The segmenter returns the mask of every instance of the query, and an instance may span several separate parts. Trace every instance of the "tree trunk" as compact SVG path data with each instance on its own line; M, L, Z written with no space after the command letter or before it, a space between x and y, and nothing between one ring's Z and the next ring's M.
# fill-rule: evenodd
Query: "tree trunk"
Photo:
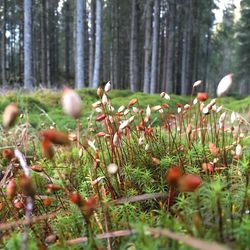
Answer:
M58 33L57 25L58 21L57 4L57 2L55 1L48 1L49 3L49 8L50 18L49 22L50 26L50 75L51 81L55 87L58 79L58 47L57 43Z
M146 0L145 8L146 14L145 12L146 17L145 32L145 42L144 49L145 53L144 60L144 80L143 89L144 93L149 93L150 91L150 64L151 46L151 40L152 22L152 4L150 0L148 0L147 2Z
M51 86L51 70L50 46L50 33L49 35L50 27L50 14L49 10L50 10L49 0L46 0L46 33L46 73L47 87L50 88Z
M181 93L181 83L182 63L183 44L184 32L183 22L184 20L183 18L185 15L185 7L184 9L182 0L179 0L177 3L178 5L182 5L180 8L176 8L176 13L177 11L176 18L176 26L177 30L176 35L176 42L177 44L175 54L176 54L175 57L174 76L174 84L173 89L174 87L174 93L180 95Z
M138 30L139 32L138 23L138 4L137 0L132 0L132 15L131 28L130 47L130 89L133 91L138 91L138 84L139 86L138 78L139 74L138 67Z
M159 1L161 0L154 0L154 12L153 31L152 50L151 68L150 93L154 93L156 92L157 80L157 65L158 47L158 39L159 21Z
M206 50L204 66L204 71L203 82L207 84L205 85L204 83L203 87L203 91L208 91L208 71L209 59L209 55L211 35L209 27L208 28L207 35L206 39L207 37L206 46Z
M84 17L84 9L85 1L83 0L76 0L76 53L75 58L76 62L75 71L75 88L79 89L84 87L84 31L84 21L83 23Z
M66 80L69 80L70 78L70 39L71 41L70 32L70 9L69 2L65 2L65 76Z
M31 0L24 0L24 88L27 89L32 89L33 85L32 70L32 43L31 24Z
M186 75L187 58L187 30L185 30L184 33L183 41L182 54L182 65L181 82L181 95L185 95L186 93L187 78ZM186 27L185 29L187 29Z
M5 34L6 30L6 0L3 0L3 18L1 24L2 28L1 26L1 71L2 85L6 85L6 52L5 53L6 45L6 38Z
M164 54L164 32L165 32L164 28L166 25L166 17L165 15L161 17L160 22L159 42L159 47L158 54L159 52L158 61L157 78L158 79L157 92L165 91L165 88L163 80L163 72ZM164 7L162 5L161 9L162 13L164 11Z
M96 23L95 42L95 61L94 65L93 82L93 88L97 88L99 84L100 78L100 74L101 56L101 9L102 7L101 0L96 0Z
M23 55L24 57L23 52L23 35L24 37L23 30L23 22L24 21L20 22L19 27L19 83L21 84L23 81L23 59L24 61Z
M16 52L15 47L15 26L12 22L11 25L11 34L12 38L11 45L11 72L12 78L15 84L16 78L16 71L15 56Z
M169 19L168 25L168 29L167 36L168 34L167 41L167 60L166 64L167 70L166 80L165 87L166 85L166 90L168 93L172 93L174 90L174 65L175 59L174 61L175 53L175 24L176 8L176 4L172 2L169 2L169 16L168 21Z
M93 82L92 87L95 88L97 88L99 84L100 79L100 72L101 54L101 8L102 8L101 4L101 0L96 0L96 25L95 44L95 58L94 65Z
M89 50L89 85L91 85L93 81L93 70L94 60L95 42L95 0L91 0L90 15L90 25L91 23L90 32Z
M42 11L41 16L41 81L43 82L41 82L43 86L46 86L47 83L46 78L47 74L46 72L47 68L46 65L47 61L47 57L46 52L47 52L46 43L46 33L47 35L46 26L46 0L42 0L41 5L42 5L41 7Z
M110 76L111 82L113 87L118 89L122 86L120 86L121 81L119 77L119 49L118 51L119 45L119 40L118 21L118 2L117 0L115 1L111 1L110 11L111 21L111 34L110 53Z
M182 66L182 70L181 89L181 93L182 95L186 95L190 92L191 88L191 81L190 77L191 67L190 61L191 49L190 44L191 46L192 28L192 23L193 13L192 0L188 0L190 1L185 2L186 6L185 11L185 16L184 18L185 22L183 43Z

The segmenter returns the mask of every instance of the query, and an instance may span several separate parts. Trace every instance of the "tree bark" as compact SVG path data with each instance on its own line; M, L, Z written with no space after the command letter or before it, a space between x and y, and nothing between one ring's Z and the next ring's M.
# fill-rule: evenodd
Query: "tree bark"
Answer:
M167 40L167 60L166 64L167 70L166 80L165 87L166 85L166 90L168 93L172 93L174 90L174 65L175 59L174 61L175 53L175 23L176 9L176 5L173 1L169 2L169 16L168 20L169 20L168 26L168 30L167 35L168 35Z
M92 85L93 79L93 69L94 61L95 43L95 0L91 0L90 15L90 25L91 23L90 31L89 52L89 85Z
M51 86L51 66L50 49L50 33L49 35L50 27L50 14L49 10L50 10L49 0L46 0L46 33L46 75L47 87L50 88Z
M92 87L95 88L97 88L99 84L100 78L100 72L101 54L101 9L102 7L101 0L96 0L96 25L95 44L95 58L94 65L93 82Z
M31 5L32 1L30 0L24 0L24 88L27 89L32 89L33 87L32 68L32 42L31 25L32 27L31 20Z
M75 58L76 62L75 71L75 88L79 89L84 87L84 21L83 23L84 17L84 9L85 1L83 0L76 0L76 53Z
M151 49L151 40L152 22L152 5L151 0L147 0L145 6L146 23L145 26L145 42L144 49L145 53L144 58L144 77L143 92L145 93L149 93L150 91L150 67Z
M22 84L23 82L23 59L24 61L23 55L24 57L23 48L23 35L24 37L23 30L23 20L22 20L19 25L19 84Z
M154 12L153 31L152 50L151 68L150 93L154 93L156 92L157 80L157 65L158 47L158 39L159 21L159 9L160 11L159 5L159 1L161 0L154 0Z
M66 80L69 80L70 78L70 39L71 41L70 32L70 9L69 2L65 2L65 74Z
M3 18L1 24L2 28L1 26L1 73L2 85L6 85L6 52L5 53L6 45L6 38L5 34L6 30L6 0L3 0Z
M175 58L174 77L174 83L173 90L174 88L174 93L180 95L181 93L181 83L182 63L183 44L184 32L184 27L183 23L185 15L185 9L183 6L183 2L184 1L180 0L178 1L177 2L178 8L176 8L176 30L177 28L176 35L176 42L177 44L175 54Z
M138 91L139 88L138 87L139 84L138 79L139 74L138 65L138 30L139 32L138 25L138 4L137 0L132 0L132 13L131 28L130 47L130 89L133 91Z
M121 86L120 85L121 81L119 77L120 76L119 71L119 40L118 21L119 16L118 12L119 6L119 1L115 0L116 1L111 1L110 11L111 21L111 35L110 54L110 76L111 82L114 88L118 88L118 90Z
M185 2L185 14L184 21L185 19L184 34L183 42L182 61L182 67L181 90L181 94L183 95L187 95L188 93L189 81L189 77L188 72L189 74L189 69L190 63L189 65L190 47L190 42L191 22L192 0L187 0L189 1Z
M43 86L46 86L47 84L47 79L46 81L47 71L46 73L47 68L46 66L47 60L47 56L46 51L47 53L46 42L46 36L47 32L46 21L46 0L42 0L41 5L42 12L41 15L41 82Z

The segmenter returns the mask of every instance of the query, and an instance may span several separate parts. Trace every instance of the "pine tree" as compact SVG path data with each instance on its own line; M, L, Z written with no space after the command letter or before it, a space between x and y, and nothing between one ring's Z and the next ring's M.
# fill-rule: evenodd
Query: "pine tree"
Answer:
M32 34L31 24L32 20L31 17L31 11L32 1L30 0L24 0L24 66L25 64L24 71L24 88L27 89L32 89L33 85L32 68Z
M238 66L237 73L237 79L239 80L240 84L240 94L243 95L248 95L250 92L250 70L249 72L250 64L250 0L242 0L241 3L241 17L239 21L238 28L237 38L238 42L238 46L237 50L238 54L238 58L237 62Z
M85 1L81 0L77 0L76 3L76 50L75 61L76 59L75 74L75 87L78 88L83 88L84 86L84 31L83 33L84 25L84 9Z

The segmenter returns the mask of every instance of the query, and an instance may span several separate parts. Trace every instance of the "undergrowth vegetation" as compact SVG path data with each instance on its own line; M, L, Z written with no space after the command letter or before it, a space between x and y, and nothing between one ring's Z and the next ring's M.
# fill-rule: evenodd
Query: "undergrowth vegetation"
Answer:
M30 94L11 92L1 98L0 107L3 122L0 146L3 154L0 160L1 174L0 184L1 248L8 249L114 249L245 249L250 249L250 166L250 144L248 116L250 101L249 97L242 100L236 98L208 99L207 93L198 93L196 98L188 97L170 96L163 92L161 96L111 90L109 83L103 89L74 91L67 88L63 93L44 90Z

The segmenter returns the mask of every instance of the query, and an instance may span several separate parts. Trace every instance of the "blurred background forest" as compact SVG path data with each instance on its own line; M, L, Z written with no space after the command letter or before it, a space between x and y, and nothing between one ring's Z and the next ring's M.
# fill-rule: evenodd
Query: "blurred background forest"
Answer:
M190 94L192 84L199 79L205 83L200 86L200 90L205 90L213 94L220 79L230 72L234 72L234 85L232 93L239 95L249 95L250 91L250 0L117 0L0 0L0 59L1 85L2 89L7 89L23 87L27 89L38 87L59 88L66 84L78 88L90 87L95 88L101 83L111 81L113 88L152 93L163 91L184 95ZM216 17L216 11L223 6L223 12L219 21Z

